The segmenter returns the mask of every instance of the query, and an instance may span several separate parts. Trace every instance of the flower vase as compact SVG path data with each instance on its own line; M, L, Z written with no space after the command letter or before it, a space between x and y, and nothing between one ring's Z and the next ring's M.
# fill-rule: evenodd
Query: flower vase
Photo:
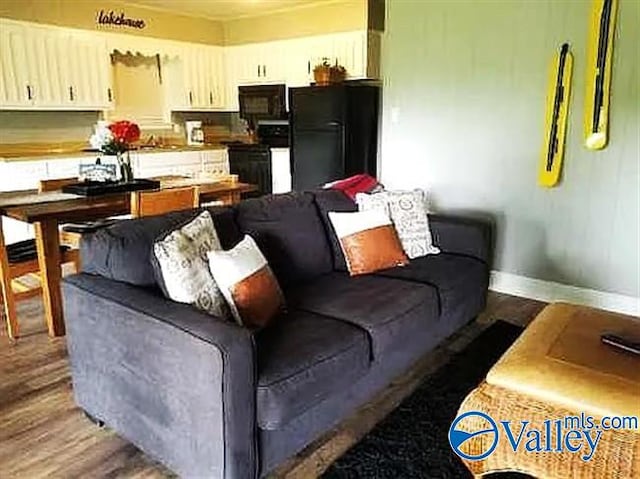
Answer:
M117 153L117 159L120 170L121 178L121 182L127 183L132 182L134 179L133 173L130 160L129 152L124 153Z

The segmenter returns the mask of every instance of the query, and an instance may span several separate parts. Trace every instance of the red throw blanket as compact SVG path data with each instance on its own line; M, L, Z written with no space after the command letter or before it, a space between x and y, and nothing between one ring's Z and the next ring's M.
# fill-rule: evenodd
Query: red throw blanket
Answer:
M359 174L327 184L325 188L335 189L343 191L349 197L354 200L357 193L369 193L382 186L376 179L369 175L365 174Z

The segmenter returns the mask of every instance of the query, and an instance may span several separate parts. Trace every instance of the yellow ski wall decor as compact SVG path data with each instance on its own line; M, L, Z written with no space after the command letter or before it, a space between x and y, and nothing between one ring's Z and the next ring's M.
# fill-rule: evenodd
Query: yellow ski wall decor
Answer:
M541 186L552 187L558 183L563 160L568 112L573 61L573 57L569 50L569 45L566 43L561 46L560 50L551 63L545 122L545 142L540 161L539 176L539 182Z
M594 0L591 14L587 50L586 90L585 107L585 144L588 149L595 150L603 149L608 141L608 130L611 78L615 24L618 0Z

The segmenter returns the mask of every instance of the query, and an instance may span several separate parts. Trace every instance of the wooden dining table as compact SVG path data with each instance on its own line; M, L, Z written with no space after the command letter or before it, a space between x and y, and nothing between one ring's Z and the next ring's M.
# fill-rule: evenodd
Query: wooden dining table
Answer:
M63 336L65 332L61 287L61 272L59 230L59 225L66 223L73 223L103 219L112 216L128 214L130 210L130 193L123 193L86 197L64 193L60 191L41 193L35 190L0 192L0 215L35 225L34 226L46 322L50 336ZM161 189L191 186L199 186L201 204L213 201L220 201L224 204L233 204L241 200L241 194L256 191L257 185L237 182L218 182L172 176L155 178L161 182ZM4 235L1 226L0 235ZM4 236L0 244L4 245Z

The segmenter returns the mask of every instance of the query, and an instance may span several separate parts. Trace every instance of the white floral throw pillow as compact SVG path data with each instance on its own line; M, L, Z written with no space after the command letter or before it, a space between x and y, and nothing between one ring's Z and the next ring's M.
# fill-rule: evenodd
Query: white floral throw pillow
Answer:
M431 254L437 254L441 251L434 245L429 225L425 194L422 190L417 189L410 191L385 191L371 194L359 193L355 196L359 211L365 211L373 209L383 209L390 217L395 227L404 250L408 257L412 259Z
M210 213L205 211L188 223L173 231L164 237L155 241L153 248L153 252L156 262L156 274L158 281L166 296L174 301L192 305L212 315L226 319L231 316L225 299L217 285L209 269L207 253L213 250L221 250L220 242Z

